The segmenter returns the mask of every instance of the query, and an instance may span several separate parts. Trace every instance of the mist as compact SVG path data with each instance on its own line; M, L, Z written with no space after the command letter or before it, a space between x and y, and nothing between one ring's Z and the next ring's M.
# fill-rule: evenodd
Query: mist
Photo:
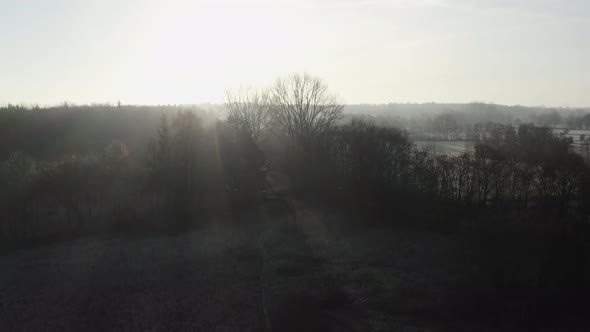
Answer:
M113 1L0 1L0 237L0 331L178 331L587 331L590 323L585 309L590 290L590 105L587 80L590 69L587 25L590 9L584 1L356 1Z

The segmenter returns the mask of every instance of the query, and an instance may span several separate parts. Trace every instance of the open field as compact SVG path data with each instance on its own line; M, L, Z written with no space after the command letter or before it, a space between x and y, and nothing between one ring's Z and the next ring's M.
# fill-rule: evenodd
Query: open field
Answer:
M437 154L443 154L458 155L465 152L472 152L474 143L469 141L415 141L414 144L415 148L419 150L424 150L433 151Z
M298 206L298 225L290 226L278 221L251 227L213 226L180 235L137 237L94 237L33 249L22 250L0 256L0 296L2 311L0 330L57 331L128 330L292 331L469 331L467 323L453 324L435 319L449 296L448 287L457 276L450 261L454 251L451 237L433 233L365 231L340 232L329 225L333 217Z
M491 299L485 295L496 290L478 282L488 277L469 257L477 247L462 233L443 233L405 228L342 227L338 215L310 208L297 201L297 224L288 224L279 219L262 221L248 226L211 225L185 234L137 237L108 236L84 238L69 242L0 254L0 306L2 310L0 330L5 331L246 331L519 331L516 327L496 322L481 311ZM510 315L518 315L517 303Z
M582 137L586 138L586 139L590 138L590 130L567 130L567 132L566 136L571 137L573 140L574 144L579 143ZM558 135L564 132L564 130L560 129L556 129L555 128L554 133Z
M421 150L432 151L436 154L459 155L466 152L473 152L475 142L467 141L414 141L414 148L417 150ZM573 142L570 146L570 151L578 154L582 156L589 162L588 158L590 150L587 145L584 145L580 139L583 135L586 137L590 137L590 131L586 130L571 130L566 136L572 137ZM557 130L554 132L558 133L561 131Z

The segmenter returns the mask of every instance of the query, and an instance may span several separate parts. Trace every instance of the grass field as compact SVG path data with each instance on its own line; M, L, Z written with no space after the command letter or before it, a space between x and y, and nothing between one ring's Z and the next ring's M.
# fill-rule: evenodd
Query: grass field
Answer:
M415 141L414 145L417 150L426 150L433 151L437 154L443 154L458 155L465 152L469 152L473 151L473 142L465 141Z
M55 331L129 330L286 331L495 331L480 324L473 326L468 317L449 321L450 303L454 303L453 285L464 275L457 266L461 241L457 236L405 229L346 229L338 226L338 216L308 208L297 202L297 224L289 225L280 220L268 220L246 226L211 225L187 234L139 237L93 237L0 255L0 304L2 311L0 330Z

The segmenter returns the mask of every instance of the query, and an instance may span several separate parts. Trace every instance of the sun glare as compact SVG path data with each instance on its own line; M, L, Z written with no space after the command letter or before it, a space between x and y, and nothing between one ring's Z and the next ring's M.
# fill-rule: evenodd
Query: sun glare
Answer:
M292 63L298 55L295 44L297 40L291 31L277 22L277 17L270 6L237 6L230 8L221 5L209 4L193 4L183 3L165 14L161 20L152 24L159 25L145 47L145 54L142 58L139 73L142 77L130 85L134 98L150 104L187 103L205 100L215 102L222 102L224 89L246 82L259 85L269 83L286 63Z

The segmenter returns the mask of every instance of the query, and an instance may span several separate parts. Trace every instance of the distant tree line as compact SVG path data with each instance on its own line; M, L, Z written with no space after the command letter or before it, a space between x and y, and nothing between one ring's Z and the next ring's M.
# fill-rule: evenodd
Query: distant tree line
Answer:
M475 125L484 126L489 123L518 125L530 123L540 126L544 126L562 129L590 129L590 108L560 108L538 107L510 106L473 102L475 103L457 104L425 103L420 104L412 103L394 103L378 105L365 104L345 106L344 112L345 120L354 117L361 117L384 126L402 128L407 130L421 140L426 139L448 139L446 133L458 137L456 139L464 139L465 129Z
M438 155L424 151L415 151L406 133L398 129L380 127L368 122L358 120L346 125L337 127L320 143L316 154L305 157L297 163L291 160L287 163L295 174L312 178L307 181L298 181L321 187L360 193L363 198L375 197L381 199L388 198L388 194L417 193L440 199L460 202L467 205L524 208L531 205L556 206L565 209L583 205L590 173L582 157L569 151L569 139L557 136L549 128L523 124L517 129L510 125L496 127L491 135L477 144L473 153L465 153L459 156ZM319 168L309 171L315 165Z

